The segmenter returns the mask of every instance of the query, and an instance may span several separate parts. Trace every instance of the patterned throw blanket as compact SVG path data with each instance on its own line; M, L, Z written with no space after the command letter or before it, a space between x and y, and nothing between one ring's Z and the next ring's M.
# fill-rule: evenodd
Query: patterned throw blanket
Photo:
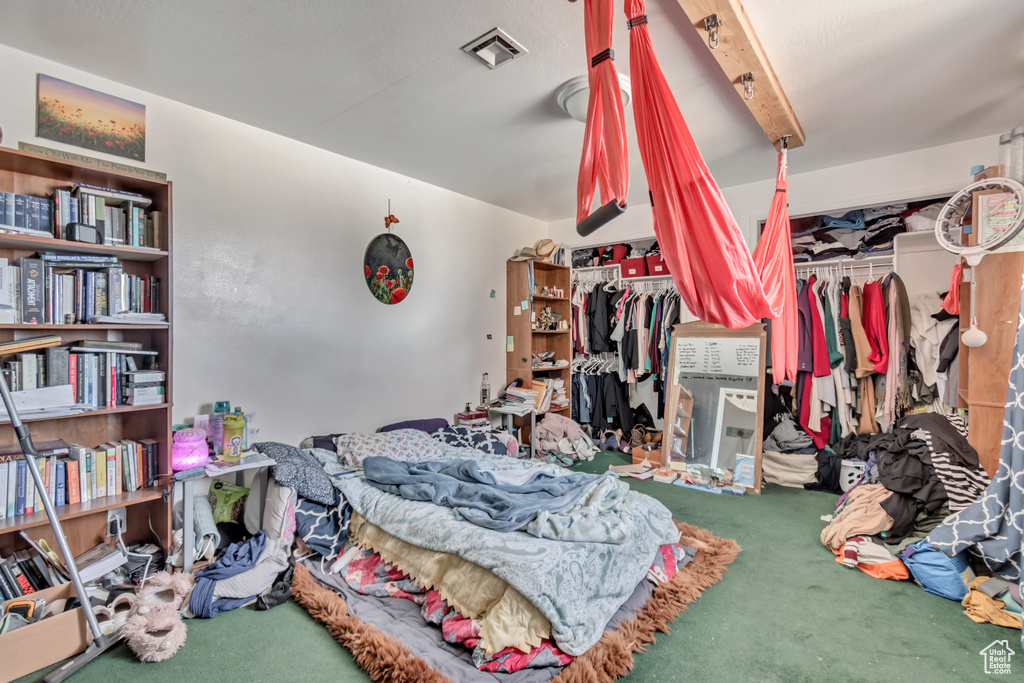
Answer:
M634 515L633 533L622 544L614 544L540 539L522 532L502 533L457 520L453 510L426 502L407 500L376 488L357 478L333 481L354 509L371 523L403 541L433 550L454 554L490 570L525 596L551 623L551 632L558 647L567 654L580 655L597 642L610 618L648 572L659 546L678 542L679 533L668 510L653 498L631 491L625 495ZM547 466L444 446L441 460L454 461L472 457L489 470L529 470Z

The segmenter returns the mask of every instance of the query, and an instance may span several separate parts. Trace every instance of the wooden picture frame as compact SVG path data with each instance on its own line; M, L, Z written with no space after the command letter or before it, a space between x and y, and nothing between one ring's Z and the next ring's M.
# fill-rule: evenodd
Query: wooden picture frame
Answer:
M703 322L675 325L670 343L668 370L666 378L666 402L664 414L663 463L675 469L686 470L686 460L680 461L681 454L687 457L697 452L694 415L709 419L712 425L719 421L719 398L721 390L756 391L756 411L753 442L754 472L753 484L747 487L748 493L761 493L764 398L766 389L767 334L763 323L740 329L731 329ZM713 400L691 391L686 379L715 384L721 388L713 392ZM720 436L711 428L715 445Z

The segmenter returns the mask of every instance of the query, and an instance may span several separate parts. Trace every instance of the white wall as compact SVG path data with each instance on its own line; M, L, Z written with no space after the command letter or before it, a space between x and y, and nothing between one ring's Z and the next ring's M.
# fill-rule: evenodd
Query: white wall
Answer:
M789 157L789 199L791 216L798 216L858 207L898 200L917 199L957 190L968 184L970 168L975 165L992 165L997 163L998 136L990 136L809 172L800 172L800 149L791 150ZM587 238L582 238L575 232L575 221L571 219L550 223L550 237L569 246L585 246L652 237L653 227L650 206L631 206L626 213ZM774 169L769 169L773 179L723 189L723 193L749 245L756 243L758 221L766 219L774 188ZM633 183L646 183L644 177L631 179ZM807 143L813 146L813 136Z
M33 137L36 73L43 73L147 105L147 168L166 172L174 185L174 421L193 416L201 404L220 399L256 412L262 438L293 443L308 435L343 430L370 430L401 418L448 416L478 396L481 372L490 372L493 386L504 378L505 260L517 247L533 243L547 232L545 223L420 182L0 45L0 122L8 148L26 141L94 156L91 152ZM366 244L382 230L388 198L401 223L395 232L408 243L416 263L416 279L407 301L392 307L378 303L364 286L362 263Z

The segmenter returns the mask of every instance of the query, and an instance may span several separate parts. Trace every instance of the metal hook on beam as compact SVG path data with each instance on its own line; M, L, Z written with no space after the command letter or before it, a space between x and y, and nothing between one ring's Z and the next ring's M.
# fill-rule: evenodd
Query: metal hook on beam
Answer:
M724 21L720 20L717 14L712 14L704 19L704 28L708 35L708 46L712 49L717 49L719 45L719 29L724 25Z
M757 79L753 76L752 72L748 72L740 76L740 80L744 87L743 96L745 100L752 100L754 93L753 88L753 84Z

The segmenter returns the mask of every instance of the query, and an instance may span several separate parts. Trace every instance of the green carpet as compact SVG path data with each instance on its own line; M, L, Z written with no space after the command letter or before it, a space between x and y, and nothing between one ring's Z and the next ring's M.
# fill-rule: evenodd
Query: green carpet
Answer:
M928 594L911 582L883 581L840 565L818 539L824 524L818 517L833 510L836 496L769 485L761 496L716 495L663 484L630 480L634 488L662 500L678 519L704 528L719 536L736 539L743 550L722 581L711 588L674 622L671 635L659 634L656 643L638 656L630 681L710 680L715 681L949 681L986 680L980 650L996 639L1007 639L1017 653L1020 634L1013 630L970 621L955 602ZM187 644L171 659L161 664L140 664L125 645L119 645L71 679L81 683L117 683L137 680L179 682L204 679L245 682L306 680L367 681L346 650L292 601L266 613L246 608L218 615L214 620L189 620ZM625 456L602 454L577 469L596 472L627 461ZM1011 662L1015 673L1024 671L1024 653ZM22 681L41 681L43 671Z

